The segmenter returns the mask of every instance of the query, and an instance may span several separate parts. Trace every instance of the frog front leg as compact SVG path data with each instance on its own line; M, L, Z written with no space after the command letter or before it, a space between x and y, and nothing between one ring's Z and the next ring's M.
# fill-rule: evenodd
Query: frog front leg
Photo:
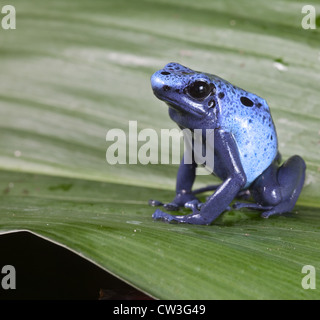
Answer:
M217 156L224 160L222 161L226 178L226 179L199 209L195 206L193 206L193 213L186 215L171 215L160 210L156 210L152 217L155 219L162 219L168 221L175 221L183 223L209 225L223 212L228 209L228 207L232 200L236 197L238 193L246 184L246 176L241 163L237 146L235 141L233 135L222 130L215 130L214 141L215 145L215 149Z

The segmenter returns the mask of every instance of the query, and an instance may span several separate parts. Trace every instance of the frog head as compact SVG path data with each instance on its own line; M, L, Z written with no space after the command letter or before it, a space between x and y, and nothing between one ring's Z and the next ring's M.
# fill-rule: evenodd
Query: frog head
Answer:
M168 64L162 69L154 73L151 78L151 83L153 91L156 97L168 104L170 117L181 126L185 126L190 128L197 127L197 121L201 122L201 128L204 124L203 121L215 122L216 116L214 110L217 103L216 92L216 87L212 78L212 75L195 71L174 62Z

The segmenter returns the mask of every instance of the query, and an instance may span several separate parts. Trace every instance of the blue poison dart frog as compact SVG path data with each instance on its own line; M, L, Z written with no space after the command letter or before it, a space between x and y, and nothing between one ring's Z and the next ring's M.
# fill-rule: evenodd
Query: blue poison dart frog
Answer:
M168 104L170 117L182 129L188 128L191 132L195 129L210 129L213 133L210 139L214 139L214 158L212 172L222 180L221 184L206 187L192 191L197 163L193 160L186 164L183 157L178 171L176 185L176 195L172 202L164 204L156 200L150 200L149 204L153 206L161 206L169 211L176 211L183 207L191 209L192 213L185 215L172 215L159 209L154 212L153 218L184 223L209 225L223 212L230 209L230 203L236 198L254 199L251 203L238 202L233 205L234 209L245 208L250 208L263 211L262 217L267 218L272 215L288 212L293 209L304 184L306 167L304 160L300 156L294 155L281 165L281 157L278 151L277 135L268 105L265 100L254 94L237 87L217 76L206 73L194 71L177 63L169 63L162 69L154 73L151 78L152 89L156 97ZM196 198L196 194L205 191L216 191L206 199L206 203L202 203Z

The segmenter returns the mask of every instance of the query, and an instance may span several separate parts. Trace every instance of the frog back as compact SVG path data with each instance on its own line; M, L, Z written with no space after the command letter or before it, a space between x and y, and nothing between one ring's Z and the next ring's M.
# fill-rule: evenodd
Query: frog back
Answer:
M267 102L260 97L244 90L236 87L229 83L222 82L217 88L218 103L217 116L220 128L233 134L235 140L239 151L241 162L247 178L246 188L269 166L276 157L278 148L277 141L277 135Z

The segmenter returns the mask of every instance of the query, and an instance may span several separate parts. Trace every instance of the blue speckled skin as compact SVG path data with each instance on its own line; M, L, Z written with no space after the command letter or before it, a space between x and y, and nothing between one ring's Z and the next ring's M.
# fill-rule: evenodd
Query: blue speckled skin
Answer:
M216 190L203 205L195 196L200 190L191 191L195 177L196 163L185 164L183 158L178 171L176 190L176 198L170 203L163 206L168 210L177 210L183 206L192 209L194 213L187 215L172 215L157 209L152 217L156 219L196 224L211 224L223 211L227 210L232 200L239 194L252 195L255 203L235 203L234 208L248 207L255 209L264 210L262 216L267 217L292 210L301 191L305 177L305 164L302 158L298 156L292 157L279 167L280 157L277 146L277 136L269 108L265 100L254 94L234 86L228 82L214 75L195 71L176 63L169 63L162 69L154 73L151 78L152 89L155 95L168 104L170 118L177 123L180 128L197 129L214 129L214 164L213 173L223 180L222 185L205 188L205 190ZM151 201L151 205L163 205L158 201Z

